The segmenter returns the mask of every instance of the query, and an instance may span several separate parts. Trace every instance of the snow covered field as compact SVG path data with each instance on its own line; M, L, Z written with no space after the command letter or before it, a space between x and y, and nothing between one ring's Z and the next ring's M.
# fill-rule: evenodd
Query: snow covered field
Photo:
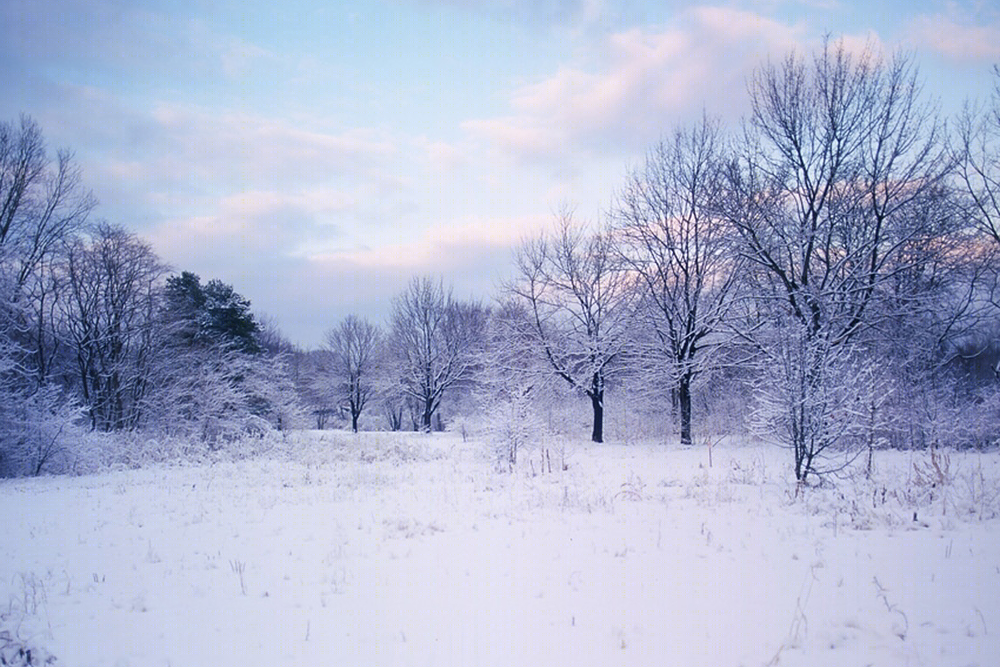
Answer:
M68 666L327 665L811 665L1000 665L1000 453L876 452L872 479L865 478L861 459L846 478L796 494L788 452L761 445L727 443L708 450L656 444L625 446L570 443L562 471L560 446L550 448L551 474L536 449L514 474L499 472L487 446L452 435L295 433L280 451L256 460L63 477L0 481L4 526L0 549L0 644L8 662L15 649L31 649L33 665L49 656Z

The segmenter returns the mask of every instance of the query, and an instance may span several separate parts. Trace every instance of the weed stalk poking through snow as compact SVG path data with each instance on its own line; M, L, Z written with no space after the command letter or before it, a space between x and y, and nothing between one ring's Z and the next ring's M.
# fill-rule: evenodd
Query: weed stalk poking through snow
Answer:
M247 592L246 589L244 574L245 570L245 562L238 560L231 560L230 563L231 569L239 578L241 593L245 596Z

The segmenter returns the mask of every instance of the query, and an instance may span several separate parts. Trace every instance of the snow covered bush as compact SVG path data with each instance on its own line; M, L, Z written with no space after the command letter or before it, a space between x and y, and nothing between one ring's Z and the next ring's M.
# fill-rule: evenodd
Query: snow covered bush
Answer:
M803 482L813 475L821 475L836 469L840 465L828 466L823 460L829 452L850 446L859 426L861 415L858 408L866 403L863 399L864 385L857 380L862 377L863 361L852 353L850 346L832 342L825 337L812 335L796 321L790 319L773 330L770 337L758 336L761 343L761 355L758 360L759 374L754 389L757 402L753 418L755 430L760 438L788 448L794 453L794 471L796 480Z
M75 446L83 434L79 425L82 415L80 407L65 397L61 389L52 385L47 385L30 394L15 397L7 396L8 400L0 410L0 458L0 477L36 476L44 472L61 473L69 471L76 456Z
M21 572L11 582L10 597L5 604L0 605L0 665L7 667L26 667L55 664L56 660L48 651L39 644L38 637L44 633L40 617L47 599L44 581L33 573Z
M512 471L517 464L519 454L538 442L545 432L545 425L535 410L534 399L531 387L522 387L506 393L495 400L486 410L484 418L487 437L495 453L498 465Z

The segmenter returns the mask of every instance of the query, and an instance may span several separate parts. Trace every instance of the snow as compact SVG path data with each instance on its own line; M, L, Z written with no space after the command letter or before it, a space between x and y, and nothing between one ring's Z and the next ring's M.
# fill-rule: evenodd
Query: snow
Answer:
M0 483L0 501L6 521L0 545L0 638L11 648L32 648L35 663L51 655L60 665L687 665L994 665L1000 663L1000 453L942 453L936 480L916 472L935 470L927 452L876 452L870 480L860 459L841 478L816 488L796 489L790 474L790 452L756 443L725 442L714 447L710 468L707 449L664 444L600 445L578 442L552 444L552 472L539 473L541 450L526 452L514 474L498 470L491 446L454 435L294 433L266 458L183 467L160 466L85 476L7 480Z

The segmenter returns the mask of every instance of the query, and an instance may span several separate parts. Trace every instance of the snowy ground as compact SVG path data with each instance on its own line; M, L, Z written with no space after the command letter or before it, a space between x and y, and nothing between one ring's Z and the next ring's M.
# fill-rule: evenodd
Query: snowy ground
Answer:
M785 451L757 445L718 444L709 463L706 448L570 444L564 472L558 446L549 451L553 471L542 474L539 450L515 474L501 473L484 446L453 436L309 433L292 437L287 453L243 462L116 472L92 476L0 481L0 501L5 523L0 548L0 647L9 663L14 649L33 649L33 664L49 656L69 666L324 665L837 665L1000 665L1000 454L878 452L870 481L859 470L834 484L795 495Z

